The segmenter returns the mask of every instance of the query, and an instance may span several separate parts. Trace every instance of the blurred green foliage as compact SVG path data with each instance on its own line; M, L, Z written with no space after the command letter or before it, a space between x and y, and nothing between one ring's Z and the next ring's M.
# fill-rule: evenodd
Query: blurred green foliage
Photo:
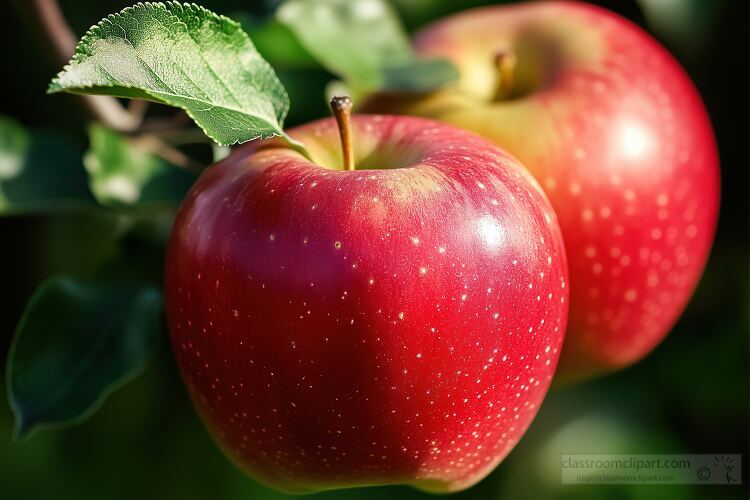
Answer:
M89 175L91 190L100 205L127 208L153 209L161 207L174 207L185 195L198 176L177 167L143 147L135 147L123 136L100 125L94 124L89 129L90 147L84 157L84 165Z
M136 376L144 369L152 354L154 339L162 333L162 296L158 288L120 280L83 281L64 276L57 276L47 280L37 289L21 319L8 358L8 374L13 374L8 383L9 400L16 416L16 435L24 438L39 427L66 425L84 420L102 404L107 394Z
M371 0L355 3L350 0L288 0L277 10L276 19L289 28L306 51L314 56L321 65L343 79L349 87L358 93L382 89L391 91L430 91L459 78L458 72L452 64L444 60L419 60L413 52L408 38L394 9L386 0Z
M697 499L748 498L747 487L644 486L572 486L560 484L560 453L743 453L743 481L748 484L748 352L749 348L748 243L748 4L745 0L598 1L653 32L680 59L700 89L714 122L721 155L724 192L717 241L703 279L687 311L665 342L649 357L632 368L589 383L551 392L527 435L497 470L474 488L451 497L459 499L542 498L576 499ZM174 364L166 336L157 339L157 355L144 374L111 396L94 416L79 426L52 432L40 432L20 443L10 440L14 420L9 407L0 404L0 498L148 499L167 498L278 499L287 497L260 485L237 470L210 440L188 400ZM161 275L161 259L173 212L169 208L151 216L72 207L68 212L52 216L30 215L0 219L0 251L4 264L0 325L4 355L24 306L37 284L57 273L91 277L103 262L124 258L152 279ZM118 150L118 139L88 142L87 119L74 98L45 97L45 86L58 67L43 64L46 52L36 33L17 21L17 13L6 3L0 6L5 29L0 32L10 73L2 79L5 97L0 110L35 131L65 139L72 156L52 144L41 148L45 165L60 166L52 174L62 175L72 158L81 177L61 177L75 182L91 202L80 155L88 146L94 154L133 154ZM312 60L284 27L271 19L279 1L205 0L205 7L242 19L260 51L274 65L293 103L286 123L290 126L326 115L325 86L335 77ZM449 13L488 2L484 0L392 0L409 31ZM62 3L71 24L79 34L106 15L131 4L121 0L77 0ZM315 495L315 499L408 499L429 497L404 486L339 491ZM208 165L214 152L204 143L185 140L180 150ZM17 135L0 139L0 154L28 143ZM154 108L151 114L170 116L164 109ZM0 164L0 200L5 191Z
M45 213L66 208L92 205L94 201L86 185L86 177L81 168L81 152L67 141L55 134L40 132L30 132L11 117L0 115L0 215L9 215L35 213ZM38 179L44 179L48 182L40 183Z

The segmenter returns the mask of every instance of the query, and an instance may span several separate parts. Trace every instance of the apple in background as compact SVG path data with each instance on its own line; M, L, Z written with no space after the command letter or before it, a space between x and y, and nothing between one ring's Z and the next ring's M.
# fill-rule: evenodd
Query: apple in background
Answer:
M354 145L353 170L343 170L337 123L329 118L288 132L308 147L314 162L277 140L244 146L202 175L184 201L173 229L166 265L166 304L172 343L183 378L200 415L222 448L242 468L262 482L285 491L301 493L342 487L402 483L433 492L459 491L482 479L510 452L530 424L548 388L557 362L566 324L568 301L567 268L561 234L554 213L540 188L518 162L479 136L436 122L410 117L356 116L348 140Z
M684 309L702 273L714 235L719 203L719 172L717 150L710 122L699 95L680 66L655 40L633 24L605 10L580 3L544 2L470 10L447 18L418 33L413 44L420 55L450 58L458 67L462 77L456 85L428 95L410 96L373 96L363 108L436 118L484 135L521 160L543 186L557 213L565 241L570 270L571 298L569 326L557 376L569 380L625 367L646 355L664 338Z

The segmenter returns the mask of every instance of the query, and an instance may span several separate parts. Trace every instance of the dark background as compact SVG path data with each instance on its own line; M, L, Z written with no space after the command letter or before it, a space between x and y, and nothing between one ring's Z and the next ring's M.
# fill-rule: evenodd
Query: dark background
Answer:
M717 238L706 272L685 314L667 339L645 360L631 368L595 381L550 393L528 434L500 467L483 482L454 498L568 498L572 499L619 498L747 498L748 424L748 111L748 2L744 0L621 1L595 2L628 17L660 39L685 66L706 102L718 139L722 172L722 205ZM285 497L255 483L230 464L215 447L197 419L180 382L165 336L145 374L111 396L96 414L81 425L58 431L42 431L20 443L11 440L13 417L7 404L0 404L0 498L30 498L177 498L268 499ZM88 213L0 218L0 258L3 262L0 295L0 351L4 360L17 322L29 295L43 279L55 273L85 271L91 255L101 250L103 232L112 221ZM577 452L622 453L742 453L744 486L568 486L560 484L560 454ZM29 127L60 131L84 148L86 119L73 97L44 95L47 83L58 69L47 55L39 34L26 28L11 5L4 1L0 8L4 90L0 113L13 116ZM294 69L277 67L293 101L287 127L326 114L323 89L330 76L318 68ZM401 0L395 3L410 30L450 12L487 2L472 0ZM103 17L131 3L113 0L61 1L68 20L78 34ZM207 0L201 4L225 15L243 14L257 24L276 6L274 1ZM372 498L415 498L422 495L404 486L341 491L316 495L316 499ZM671 4L673 11L655 11L654 4Z

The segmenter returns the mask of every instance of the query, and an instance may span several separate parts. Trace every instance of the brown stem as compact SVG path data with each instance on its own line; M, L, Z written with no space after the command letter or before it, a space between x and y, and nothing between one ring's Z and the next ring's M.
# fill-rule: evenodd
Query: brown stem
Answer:
M514 53L508 50L500 50L495 53L495 61L497 80L495 94L495 100L503 100L510 97L514 89L514 75L517 61Z
M351 135L351 117L352 103L350 97L346 96L334 96L331 100L330 105L334 116L338 125L341 141L343 161L345 170L355 170L354 159L354 154Z
M135 117L141 123L143 123L144 118L148 109L150 102L142 99L131 99L127 106L128 113Z
M197 128L183 128L181 129L165 129L158 132L158 137L162 140L173 146L180 146L188 144L211 144L212 140L206 136L204 132Z
M53 49L53 53L56 65L60 67L68 63L74 52L76 44L76 37L68 25L56 0L15 0L14 3L17 10L27 23L32 32L41 36L46 44ZM115 98L107 96L79 95L91 115L109 127L121 131L133 131L140 125L140 119L127 111Z
M194 160L175 148L158 138L152 135L144 135L134 139L132 143L136 144L146 151L156 155L181 168L193 173L199 173L204 169L204 165Z
M147 120L143 122L137 131L140 133L151 133L161 135L184 130L191 120L185 112L180 110L175 114L169 117L151 117Z

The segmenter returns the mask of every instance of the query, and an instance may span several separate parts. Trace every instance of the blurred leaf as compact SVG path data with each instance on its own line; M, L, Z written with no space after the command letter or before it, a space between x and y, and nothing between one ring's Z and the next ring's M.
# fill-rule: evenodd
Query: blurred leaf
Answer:
M385 0L290 0L281 6L277 14L278 19L292 30L303 46L329 70L347 81L347 85L364 89L413 90L430 90L456 79L458 75L456 71L447 71L444 67L452 67L448 61L442 62L443 71L427 70L431 64L418 61L411 48L409 40L394 11ZM422 68L412 70L410 66L418 66Z
M390 65L408 64L412 57L408 39L389 6L382 0L291 0L280 7L277 18L292 30L306 48L331 71L344 77L348 80L362 84L381 83L381 68Z
M89 130L90 140L90 148L84 157L84 164L89 176L91 190L98 201L103 205L118 207L177 206L195 180L196 176L170 163L127 139L118 133L99 125L92 125Z
M708 40L714 33L721 16L732 4L732 0L715 0L711 1L699 0L637 0L648 22L657 34L665 39L672 45L691 56L704 51Z
M389 0L390 2L399 13L405 25L410 30L424 26L426 24L457 12L488 5L496 5L508 3L515 3L519 0Z
M0 215L8 215L46 212L75 207L94 205L94 201L86 185L86 180L79 153L76 149L61 138L50 134L30 133L21 125L12 118L0 115Z
M266 19L260 19L244 12L232 14L232 18L239 22L250 37L259 53L276 69L283 68L320 68L320 65L301 44L289 28L274 18Z
M66 91L76 93L113 95L120 97L145 99L182 108L190 115L209 137L223 145L245 142L260 137L285 136L282 127L289 105L287 94L270 65L262 58L238 23L193 4L167 3L140 3L109 16L91 28L81 40L70 63L50 84L48 92Z
M402 66L394 66L385 68L383 73L384 79L382 86L383 90L398 90L412 92L423 92L435 89L435 82L448 82L457 80L459 77L458 71L454 65L446 60L431 59L429 60L414 60Z
M41 426L57 426L75 423L85 419L100 406L108 394L140 373L152 354L156 334L161 328L161 293L154 287L128 283L110 284L81 281L67 277L56 277L45 282L32 296L21 319L9 354L7 379L9 400L16 417L16 432L20 437Z

